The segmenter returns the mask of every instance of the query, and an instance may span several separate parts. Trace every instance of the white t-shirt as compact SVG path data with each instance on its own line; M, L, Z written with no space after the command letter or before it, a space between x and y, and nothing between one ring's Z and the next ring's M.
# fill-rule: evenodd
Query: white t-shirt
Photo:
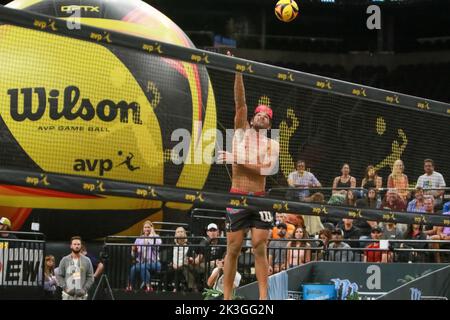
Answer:
M435 171L430 175L425 174L419 177L417 181L416 188L418 187L422 187L426 192L426 189L434 188L438 188L445 187L446 185L443 176L439 173ZM436 196L439 192L440 191L434 190L431 191L426 193L432 194Z
M213 284L213 289L223 292L223 285L224 275L222 274L216 281L214 285ZM236 289L239 285L241 280L241 276L239 272L237 271L236 270L236 275L234 281L234 286ZM219 272L219 268L215 268L213 271L213 273L215 272Z

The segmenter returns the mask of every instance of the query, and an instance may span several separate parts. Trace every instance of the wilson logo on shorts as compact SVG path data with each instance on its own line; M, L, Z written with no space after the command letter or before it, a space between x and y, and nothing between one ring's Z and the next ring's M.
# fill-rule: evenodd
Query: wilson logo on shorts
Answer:
M272 222L273 220L272 215L270 211L259 211L261 221L266 222Z

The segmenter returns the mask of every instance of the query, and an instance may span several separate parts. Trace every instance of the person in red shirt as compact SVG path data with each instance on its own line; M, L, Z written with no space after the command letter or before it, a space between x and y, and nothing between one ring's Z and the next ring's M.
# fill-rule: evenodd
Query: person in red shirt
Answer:
M364 251L364 262L387 262L388 260L388 255L387 251L375 250L368 250ZM371 230L371 239L376 240L378 241L372 243L365 247L368 249L379 249L380 245L379 240L380 240L382 235L382 231L380 227L376 227Z

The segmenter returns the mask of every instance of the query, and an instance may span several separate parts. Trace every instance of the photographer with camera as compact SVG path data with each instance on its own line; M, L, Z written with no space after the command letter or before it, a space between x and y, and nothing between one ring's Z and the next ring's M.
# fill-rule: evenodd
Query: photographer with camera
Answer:
M59 265L59 269L56 275L58 280L58 284L63 289L62 296L62 300L86 300L88 296L88 292L94 281L92 262L88 258L81 254L81 239L78 235L71 238L71 254L63 257Z

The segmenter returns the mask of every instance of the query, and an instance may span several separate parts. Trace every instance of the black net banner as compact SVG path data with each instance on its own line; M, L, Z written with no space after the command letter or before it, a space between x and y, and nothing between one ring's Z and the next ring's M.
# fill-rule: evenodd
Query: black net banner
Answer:
M449 124L450 106L444 103L382 90L195 49L187 37L174 24L168 37L158 38L160 29L152 33L146 29L125 24L135 16L116 12L105 21L85 19L78 29L71 23L66 2L61 1L57 14L66 20L4 7L0 8L0 58L2 65L0 76L0 133L2 148L0 167L4 172L0 205L10 208L12 216L16 215L19 226L32 222L34 213L55 223L55 213L64 213L68 220L62 220L61 224L80 227L85 225L78 213L83 211L83 221L98 222L113 212L116 223L110 222L103 232L109 234L125 230L134 232L139 229L130 228L151 215L158 219L172 220L175 212L186 212L199 202L182 200L185 189L223 194L225 201L206 201L222 208L229 203L228 193L232 180L232 166L216 163L217 151L229 149L234 126L235 109L234 84L236 72L243 73L249 121L257 105L268 105L274 113L270 136L279 142L279 154L276 173L267 177L266 189L286 187L289 174L295 170L295 162L301 158L324 187L331 187L343 164L348 163L359 188L367 165L372 164L383 179L384 188L395 160L402 158L411 188L423 171L423 159L433 158L437 170L445 176L450 172L448 159L449 141L446 131ZM134 183L145 186L171 188L173 197L149 201L135 196ZM87 191L60 184L56 175L70 176L72 181L94 179ZM96 181L122 182L124 187L98 197ZM257 204L272 209L285 195L268 195L273 199L259 199ZM297 207L296 213L317 214L310 205L289 203L291 208ZM37 12L51 14L46 1L37 1L32 9ZM368 214L375 220L386 220L382 212ZM89 237L101 236L97 228L93 227L87 232ZM54 180L50 188L44 177L52 176ZM122 10L132 11L134 0ZM346 209L335 209L347 216ZM88 15L96 17L95 10Z

